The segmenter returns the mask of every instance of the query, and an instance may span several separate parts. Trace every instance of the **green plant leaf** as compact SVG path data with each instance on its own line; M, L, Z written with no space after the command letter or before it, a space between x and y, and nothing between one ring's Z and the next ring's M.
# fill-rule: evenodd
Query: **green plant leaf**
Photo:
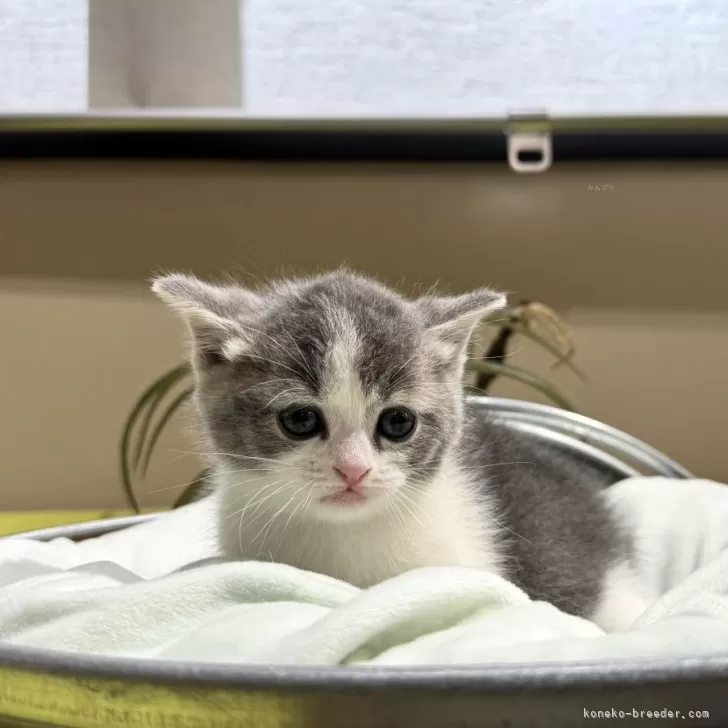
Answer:
M149 439L145 456L141 468L141 474L145 475L147 471L154 449L166 425L177 410L189 399L193 392L193 388L190 387L179 394L169 405L164 413L159 420Z
M475 360L467 363L467 368L471 370L498 375L516 380L541 392L555 404L563 409L570 411L576 411L568 399L553 385L528 371L509 365L497 364L493 362Z
M133 489L131 474L132 468L130 461L130 449L132 434L139 417L155 396L158 388L170 377L179 370L187 371L188 365L184 364L166 373L153 382L142 394L135 404L125 423L120 444L120 460L122 483L126 498L131 508L136 512L140 513L140 507Z
M168 372L156 381L154 387L154 396L148 403L142 423L140 427L132 460L132 466L138 469L144 451L150 426L159 405L166 394L181 380L189 373L189 367L186 365L182 365Z
M541 336L522 324L515 322L502 323L504 327L509 328L519 335L529 339L540 346L557 359L557 364L562 364L567 367L577 376L583 381L588 380L583 371L579 368L550 342L546 338Z

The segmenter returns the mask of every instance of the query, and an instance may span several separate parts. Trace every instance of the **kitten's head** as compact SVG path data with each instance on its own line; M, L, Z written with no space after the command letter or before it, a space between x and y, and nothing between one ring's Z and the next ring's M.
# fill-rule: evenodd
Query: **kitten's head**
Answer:
M486 289L455 297L427 296L410 301L373 281L343 271L313 278L280 282L256 293L235 285L213 286L186 275L169 275L155 280L153 291L183 315L192 335L197 407L219 464L240 487L267 489L268 506L326 520L350 520L370 517L396 498L426 487L460 437L462 414L462 378L468 340L482 315L505 305L505 297Z

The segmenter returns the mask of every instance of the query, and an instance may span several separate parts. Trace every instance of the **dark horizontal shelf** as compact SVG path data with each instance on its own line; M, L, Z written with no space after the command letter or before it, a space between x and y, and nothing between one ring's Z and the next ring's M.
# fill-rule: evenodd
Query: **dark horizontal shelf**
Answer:
M300 162L476 162L506 161L506 138L503 132L451 131L398 131L187 130L34 130L0 130L0 159L187 159ZM702 160L728 159L728 132L557 132L552 135L555 162L578 161Z

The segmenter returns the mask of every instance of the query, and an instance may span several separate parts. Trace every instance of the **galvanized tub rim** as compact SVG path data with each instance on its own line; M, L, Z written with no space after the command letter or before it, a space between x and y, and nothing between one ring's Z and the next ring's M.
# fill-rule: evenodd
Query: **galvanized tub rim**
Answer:
M635 680L651 684L673 681L703 681L709 679L728 679L728 653L699 657L570 662L500 663L467 666L435 665L389 667L268 665L161 660L157 658L126 658L19 647L0 643L0 665L31 671L78 677L133 680L170 685L190 684L255 689L349 689L366 688L490 690L501 692L514 689L547 690L585 686L632 684Z

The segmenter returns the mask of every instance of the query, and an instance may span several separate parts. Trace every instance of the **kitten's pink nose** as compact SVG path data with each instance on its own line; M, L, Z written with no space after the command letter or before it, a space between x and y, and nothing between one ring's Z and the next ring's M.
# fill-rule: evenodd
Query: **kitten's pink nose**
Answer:
M334 466L334 469L341 479L345 482L348 487L353 487L359 485L369 471L369 467L356 464L345 464L340 466Z

